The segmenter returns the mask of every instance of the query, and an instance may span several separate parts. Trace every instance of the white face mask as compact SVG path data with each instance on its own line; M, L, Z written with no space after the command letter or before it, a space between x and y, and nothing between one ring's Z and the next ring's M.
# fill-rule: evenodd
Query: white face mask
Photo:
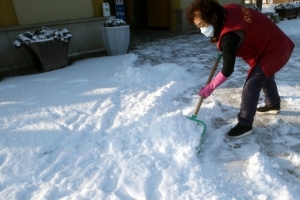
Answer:
M200 28L202 34L203 34L207 37L213 37L214 31L214 27L212 25L208 25L210 26L204 28Z

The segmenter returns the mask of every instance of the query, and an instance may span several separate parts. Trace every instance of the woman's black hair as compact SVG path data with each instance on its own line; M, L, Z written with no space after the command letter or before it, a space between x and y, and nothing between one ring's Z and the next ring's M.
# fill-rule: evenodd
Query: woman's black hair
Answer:
M186 14L187 21L189 24L193 24L193 19L197 16L201 17L205 22L211 24L214 28L214 33L213 37L209 40L213 43L217 43L218 42L220 38L220 34L224 25L226 18L227 15L225 10L220 4L213 0L196 0L196 1L192 3L190 7L187 9Z

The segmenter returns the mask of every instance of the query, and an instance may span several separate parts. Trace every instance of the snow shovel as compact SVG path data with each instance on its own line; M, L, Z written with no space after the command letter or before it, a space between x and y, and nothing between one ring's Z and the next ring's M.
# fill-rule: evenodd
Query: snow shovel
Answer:
M204 99L204 96L201 96L196 107L194 112L192 116L190 117L186 117L189 118L191 120L192 120L198 123L198 124L202 124L204 127L204 129L201 135L201 139L200 137L201 140L206 130L206 126L205 123L198 119L197 120L197 115L199 111L201 106ZM208 79L206 83L207 86L211 81L213 77L220 60L222 56L222 54L218 53L213 67Z

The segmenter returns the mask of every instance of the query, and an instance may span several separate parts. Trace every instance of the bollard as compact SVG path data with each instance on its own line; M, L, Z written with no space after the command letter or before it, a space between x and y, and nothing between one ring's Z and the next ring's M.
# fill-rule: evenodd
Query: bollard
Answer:
M273 19L274 24L275 23L279 23L279 15L276 13L274 13L272 17Z

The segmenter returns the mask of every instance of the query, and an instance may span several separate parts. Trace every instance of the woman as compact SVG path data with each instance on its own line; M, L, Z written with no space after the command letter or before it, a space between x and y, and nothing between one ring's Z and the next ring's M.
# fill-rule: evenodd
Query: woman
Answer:
M262 113L278 113L280 110L280 99L274 77L274 74L282 68L286 64L290 57L294 47L294 43L266 16L254 10L248 9L236 4L228 4L223 7L213 0L196 0L187 10L187 20L190 24L194 23L201 31L205 36L210 37L210 42L216 44L218 50L222 52L223 56L223 68L207 86L200 90L199 95L203 95L205 99L232 74L234 70L236 56L240 57L250 66L247 78L244 85L242 94L241 107L238 116L238 124L227 133L227 137L234 138L242 137L252 133L252 127L256 111ZM265 94L265 106L261 108L257 108L261 88Z

